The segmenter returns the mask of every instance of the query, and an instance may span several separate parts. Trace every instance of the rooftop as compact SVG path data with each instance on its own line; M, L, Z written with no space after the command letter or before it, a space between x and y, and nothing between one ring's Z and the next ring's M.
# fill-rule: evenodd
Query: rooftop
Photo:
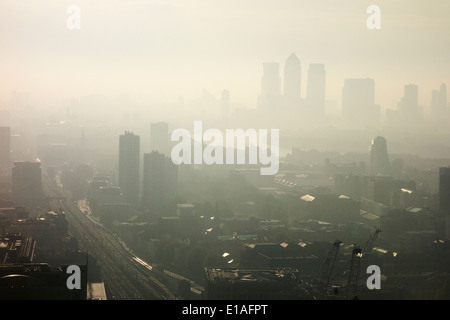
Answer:
M282 280L297 280L298 269L292 269L279 268L271 269L249 268L243 268L239 269L235 268L212 268L206 270L207 278L210 281L216 282L219 281L224 281L233 283L238 282L259 282L257 283L266 282L278 282Z

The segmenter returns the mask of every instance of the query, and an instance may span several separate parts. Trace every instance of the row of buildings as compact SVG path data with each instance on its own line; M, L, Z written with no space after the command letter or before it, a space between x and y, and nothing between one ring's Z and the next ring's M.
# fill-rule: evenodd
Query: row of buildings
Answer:
M263 73L261 81L261 88L258 98L258 109L264 113L268 112L273 115L280 113L285 116L293 111L300 111L302 116L308 119L324 119L326 112L326 72L324 64L313 63L309 65L307 76L306 97L302 98L302 71L300 59L293 53L285 60L283 79L280 75L280 64L276 62L269 62L263 63ZM350 124L354 127L376 126L380 124L382 119L382 111L375 98L375 80L370 78L351 78L345 80L342 90L341 105L341 116L346 124ZM397 108L386 108L384 123L389 126L397 126L402 128L419 126L425 118L423 107L418 103L419 91L417 84L406 84L404 88L404 93L397 105ZM447 97L446 85L442 83L438 90L432 90L430 106L430 120L437 121L448 120L450 116L450 109Z
M125 132L119 139L118 185L123 196L124 202L135 205L139 204L143 208L155 210L160 210L165 203L177 194L178 188L178 166L172 163L171 159L167 156L169 151L168 125L165 123L152 124L152 152L141 155L140 148L140 137L130 132ZM141 159L143 160L141 167Z

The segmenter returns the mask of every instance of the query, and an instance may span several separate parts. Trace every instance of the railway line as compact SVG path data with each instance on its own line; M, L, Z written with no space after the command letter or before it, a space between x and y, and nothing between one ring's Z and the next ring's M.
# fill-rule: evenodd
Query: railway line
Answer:
M69 231L70 235L75 237L79 240L80 248L96 258L101 269L101 273L105 286L108 299L121 300L174 300L178 298L168 289L166 285L159 280L150 266L132 253L129 249L125 247L122 241L101 225L88 218L68 196L64 190L58 187L50 181L46 181L46 190L50 206L52 210L64 210L69 224Z

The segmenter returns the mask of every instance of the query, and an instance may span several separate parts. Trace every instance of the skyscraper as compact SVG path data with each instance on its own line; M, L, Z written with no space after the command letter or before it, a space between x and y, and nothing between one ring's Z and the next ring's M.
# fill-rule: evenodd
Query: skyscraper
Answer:
M325 69L324 64L310 64L308 71L307 89L306 98L308 106L309 111L315 114L322 115L325 113L326 93L326 73Z
M273 110L279 105L281 97L281 79L279 73L279 63L273 62L268 63L263 63L263 75L261 81L261 92L258 98L258 107L262 110Z
M285 63L284 72L284 91L283 91L285 102L289 105L298 105L300 101L301 97L301 64L299 59L293 52L287 59Z
M399 103L398 108L401 117L406 120L409 121L413 120L417 120L419 116L418 93L418 86L413 84L409 84L404 86L404 95Z
M0 127L0 175L4 175L11 176L11 139L10 128L8 127Z
M178 166L172 163L171 159L156 151L151 151L153 152L144 154L143 173L143 191L141 204L145 208L149 208L155 211L162 209L164 205L176 195L178 191Z
M380 119L380 111L379 106L375 104L375 83L373 79L345 79L344 86L342 92L342 112L343 118L354 126L363 125L378 124Z
M125 134L119 136L119 186L124 197L124 198L128 203L137 204L139 199L140 181L140 137L130 132L125 132Z
M431 105L431 114L432 118L436 120L440 120L448 118L448 112L447 99L447 95L446 84L442 83L439 90L433 90L432 92Z
M441 213L445 215L445 235L446 239L450 239L450 167L441 167L439 170L439 209Z
M169 133L168 124L164 122L160 122L151 124L150 141L150 151L156 151L164 155L169 156Z
M373 174L387 175L391 175L391 167L388 156L386 138L379 136L372 140L370 148L370 173Z

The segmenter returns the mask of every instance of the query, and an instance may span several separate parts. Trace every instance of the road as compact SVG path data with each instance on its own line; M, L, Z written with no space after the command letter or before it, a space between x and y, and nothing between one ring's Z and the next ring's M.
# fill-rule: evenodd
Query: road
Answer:
M70 235L75 237L79 240L80 248L88 253L95 258L101 269L101 273L105 286L108 299L119 300L175 300L177 298L158 277L149 265L131 252L120 239L105 228L88 218L86 214L79 210L76 202L71 200L67 192L57 186L51 180L46 179L45 187L51 209L64 211L69 224L69 231Z

